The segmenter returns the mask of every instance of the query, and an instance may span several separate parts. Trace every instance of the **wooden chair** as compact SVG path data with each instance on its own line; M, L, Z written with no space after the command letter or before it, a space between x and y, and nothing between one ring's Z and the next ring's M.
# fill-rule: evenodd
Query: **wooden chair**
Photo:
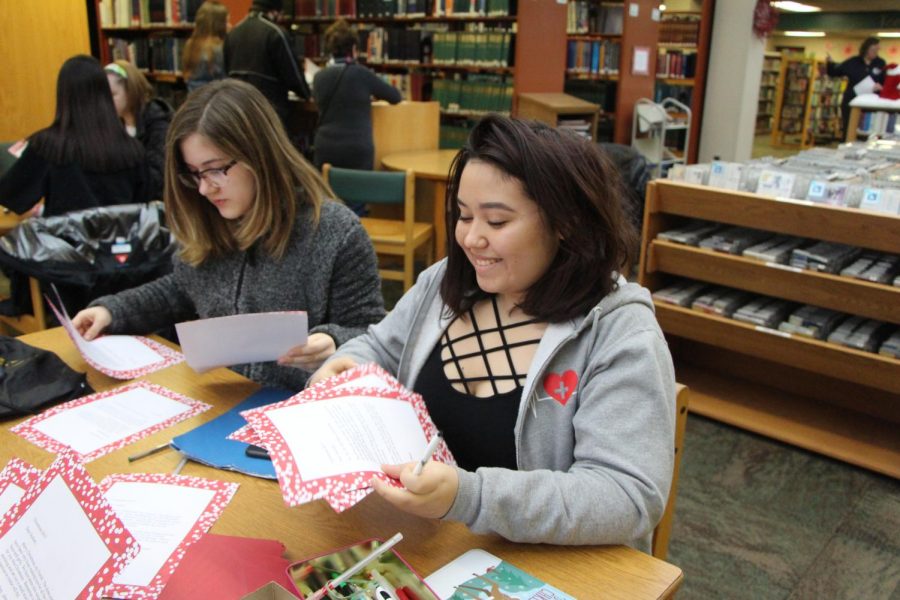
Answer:
M373 204L403 204L403 220L372 218L360 218L361 222L371 239L376 252L380 256L401 256L403 261L403 270L380 268L379 273L383 279L403 281L404 292L412 286L414 275L414 259L416 250L424 246L426 253L426 265L432 262L432 237L434 232L432 223L415 223L415 178L412 171L401 172L369 171L338 168L326 163L323 167L324 177L338 198L345 201Z
M31 297L32 309L32 313L14 316L0 315L0 322L8 328L12 329L19 333L25 334L40 331L47 329L47 318L40 283L37 279L33 277L28 278Z
M652 539L652 555L661 560L666 560L674 513L675 504L677 493L681 457L683 453L683 444L689 404L689 388L677 383L676 394L676 421L674 467L672 482L668 500L661 520L654 531Z

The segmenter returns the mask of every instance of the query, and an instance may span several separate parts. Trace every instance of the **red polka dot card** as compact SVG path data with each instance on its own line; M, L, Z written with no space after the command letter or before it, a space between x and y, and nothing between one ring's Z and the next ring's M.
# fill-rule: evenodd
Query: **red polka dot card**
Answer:
M134 559L113 577L112 583L105 591L105 595L118 598L153 599L159 596L191 545L200 539L220 516L236 491L238 484L200 478L168 474L136 474L112 475L103 480L100 486L110 504L139 543L142 548Z
M87 342L76 329L61 302L59 308L47 297L47 302L85 360L91 367L112 378L123 380L133 379L162 369L185 360L184 356L179 352L146 337L129 335L104 335Z
M112 508L101 490L74 455L67 453L59 457L0 519L0 597L23 599L68 598L99 598L114 576L138 553L139 545Z
M291 507L323 497L338 513L352 506L372 491L370 482L373 476L399 487L400 483L384 474L379 465L415 462L422 458L429 441L438 433L428 414L422 397L407 390L372 386L359 387L339 385L308 390L286 401L268 406L262 411L248 411L245 415L272 459L286 503ZM456 464L442 439L433 456L434 460Z
M210 405L187 397L161 386L143 381L139 381L83 397L56 406L13 427L12 432L53 453L75 452L81 460L87 462L132 443L209 409Z
M39 479L41 471L17 458L12 458L0 473L0 515L5 514Z

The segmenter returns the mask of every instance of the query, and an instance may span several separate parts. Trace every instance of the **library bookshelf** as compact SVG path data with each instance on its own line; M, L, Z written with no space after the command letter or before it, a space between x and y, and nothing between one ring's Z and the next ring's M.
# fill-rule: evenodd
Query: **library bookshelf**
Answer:
M815 340L655 301L657 316L675 358L677 379L692 388L692 412L900 479L900 360L823 341ZM796 201L787 201L745 193L661 180L648 185L638 280L652 291L664 286L669 278L677 276L819 306L900 325L900 288L834 275L806 271L655 239L657 234L694 218L826 241L850 244L881 252L900 253L900 217Z
M775 112L776 97L780 95L779 81L781 69L781 53L775 52L766 52L764 59L763 68L761 74L755 134L759 135L770 134L772 130L772 125Z

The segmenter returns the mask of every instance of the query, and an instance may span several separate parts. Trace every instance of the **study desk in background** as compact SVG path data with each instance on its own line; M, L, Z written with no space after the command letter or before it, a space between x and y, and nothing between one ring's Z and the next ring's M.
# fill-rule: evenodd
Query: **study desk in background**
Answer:
M863 111L888 112L900 112L900 100L891 100L882 98L877 94L866 94L855 97L850 103L850 113L846 138L847 143L857 139L859 125Z
M235 497L212 528L212 533L279 540L287 546L287 559L299 560L372 537L387 539L399 531L405 536L396 549L424 577L469 549L482 548L578 598L669 598L681 584L682 572L677 567L625 546L575 547L517 544L492 536L475 536L464 525L423 519L400 512L374 495L339 515L321 501L290 509L285 505L277 483L188 462L181 474L240 483ZM174 451L166 451L129 463L127 456L158 445L221 414L258 389L257 385L229 370L220 368L198 376L184 362L142 378L211 404L213 409L87 464L87 469L97 481L112 473L145 472L171 472L180 460ZM77 371L87 372L90 385L98 391L123 384L89 368L61 328L56 328L20 337L23 342L53 351ZM8 431L18 420L5 422L0 429L0 467L15 455L42 469L48 467L54 456Z
M435 244L434 253L435 261L442 259L446 254L445 200L449 168L458 150L420 150L388 154L382 158L382 166L388 170L401 171L412 170L416 178L416 198L427 198L433 212L431 216L435 231L434 240Z

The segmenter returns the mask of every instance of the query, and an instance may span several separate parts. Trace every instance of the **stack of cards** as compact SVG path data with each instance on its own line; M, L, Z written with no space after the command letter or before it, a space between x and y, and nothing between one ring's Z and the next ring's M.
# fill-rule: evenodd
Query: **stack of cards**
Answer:
M249 424L228 437L268 449L286 503L291 507L322 498L338 513L349 508L373 491L371 481L374 476L400 488L400 483L384 474L380 465L413 462L422 459L429 441L438 434L421 397L405 388L391 375L376 365L363 365L313 386L287 400L241 413ZM456 463L445 443L441 441L433 455L434 459L451 465Z
M237 484L181 476L152 474L113 475L97 485L73 453L64 453L44 473L17 459L12 459L0 474L0 561L5 566L0 571L0 597L29 599L56 598L157 598L190 545L204 534L220 515L237 489Z

